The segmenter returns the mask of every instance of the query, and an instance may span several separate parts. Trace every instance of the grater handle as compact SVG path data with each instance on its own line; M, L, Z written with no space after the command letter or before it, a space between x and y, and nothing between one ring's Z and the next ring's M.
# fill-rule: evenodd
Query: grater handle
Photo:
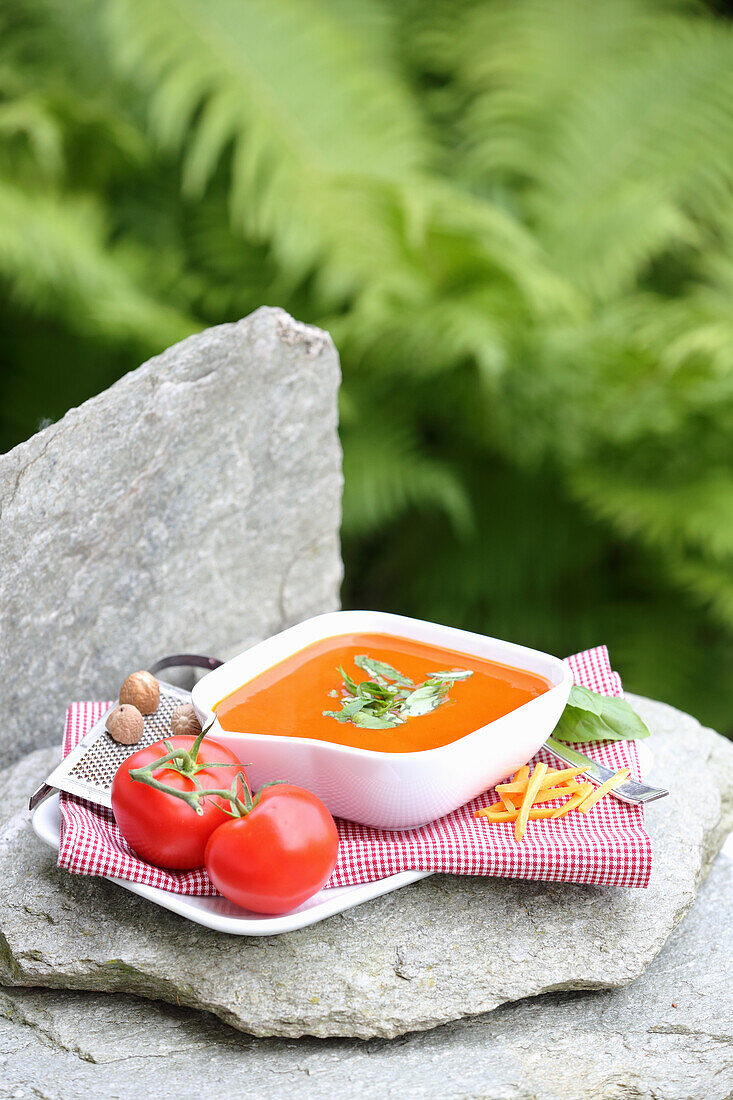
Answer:
M165 669L176 667L197 667L212 671L222 665L222 661L214 657L195 654L178 654L164 657L153 663L148 670L151 674L155 674Z
M197 667L212 671L224 663L215 657L193 654L177 654L164 657L153 663L149 670L153 675L164 669L176 667ZM34 811L37 806L56 791L56 788L44 782L32 794L29 801L29 810Z
M28 808L32 813L38 805L57 791L56 788L44 782L37 787L30 797Z

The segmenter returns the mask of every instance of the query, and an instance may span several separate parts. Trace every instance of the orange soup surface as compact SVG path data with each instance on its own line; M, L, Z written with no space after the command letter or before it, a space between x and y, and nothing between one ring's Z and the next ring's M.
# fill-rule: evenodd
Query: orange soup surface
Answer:
M224 731L318 739L365 749L398 753L425 750L448 744L506 714L549 689L549 682L536 674L452 650L389 635L362 633L336 636L317 641L249 681L223 699L214 708ZM403 724L387 729L364 729L323 715L323 711L338 709L340 703L328 693L342 690L342 678L337 666L341 666L357 683L370 677L353 663L355 656L363 654L389 664L419 684L436 671L459 668L473 671L470 678L452 685L447 701L428 714L408 718Z

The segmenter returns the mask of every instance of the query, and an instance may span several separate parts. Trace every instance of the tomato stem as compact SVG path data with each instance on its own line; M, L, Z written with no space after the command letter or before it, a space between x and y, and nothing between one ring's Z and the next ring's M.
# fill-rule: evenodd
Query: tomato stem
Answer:
M203 815L202 799L209 797L219 797L228 802L231 808L219 807L226 815L236 818L244 817L257 805L262 791L267 787L284 781L278 780L265 784L253 798L244 771L237 772L229 789L202 788L196 777L199 771L212 767L230 766L223 763L199 763L197 758L203 739L214 724L214 720L202 730L189 750L181 747L174 749L170 740L164 742L169 749L168 753L140 768L131 769L128 773L131 780L142 783L184 801L199 815ZM156 779L153 773L167 765L190 780L199 789L186 791L175 788ZM242 785L242 797L237 793L240 780Z
M220 797L230 802L235 812L231 816L245 816L252 808L252 797L246 782L246 778L244 772L238 772L231 789L220 789L210 788L186 791L175 788L156 779L152 772L175 758L181 759L178 754L186 750L177 750L146 766L129 771L130 780L144 784L185 801L200 816L203 812L201 800L208 797ZM245 794L243 802L236 794L236 783L241 778ZM193 774L186 776L195 782ZM180 772L185 775L185 771Z
M216 722L216 718L215 716L205 728L202 728L200 734L198 735L191 748L190 754L193 759L194 764L196 763L199 749L200 749L203 739Z
M203 815L203 810L200 804L198 792L188 792L179 790L161 782L154 777L150 766L136 769L131 769L128 774L133 781L140 782L160 791L182 799L199 815ZM166 758L161 758L161 762L156 762L157 769Z
M244 773L237 773L231 790L202 789L196 778L198 772L209 767L230 766L219 763L198 763L198 755L203 739L216 721L215 717L209 725L202 729L189 750L182 747L174 749L169 739L164 742L170 751L157 759L142 767L130 770L128 774L133 781L139 782L183 800L199 815L203 814L201 799L213 794L229 800L238 812L231 816L240 816L249 811L245 803L238 799L236 792L237 782L240 776L251 806L251 797ZM168 765L200 788L196 791L183 791L157 780L153 773Z

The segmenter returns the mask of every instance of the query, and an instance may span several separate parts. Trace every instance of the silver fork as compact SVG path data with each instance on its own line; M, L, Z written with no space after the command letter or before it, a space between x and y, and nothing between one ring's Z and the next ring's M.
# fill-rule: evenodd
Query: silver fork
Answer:
M587 777L592 783L599 785L605 782L617 773L567 745L549 737L543 746L555 756L571 766L584 768L583 777ZM633 804L645 804L669 795L669 790L654 787L629 779L611 790L609 793L622 801Z

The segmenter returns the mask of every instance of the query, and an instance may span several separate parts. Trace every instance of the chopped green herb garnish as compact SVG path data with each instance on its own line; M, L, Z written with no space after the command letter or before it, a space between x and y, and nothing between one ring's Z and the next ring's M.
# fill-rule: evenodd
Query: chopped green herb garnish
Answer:
M355 664L372 678L357 683L339 666L338 670L343 681L341 694L333 690L328 695L341 698L341 711L324 710L323 715L343 723L350 722L358 727L374 729L388 729L403 724L407 719L427 714L448 700L448 693L456 682L468 680L473 674L471 670L458 669L436 672L419 685L388 664L365 655L359 655L354 658Z
M405 687L414 687L414 682L410 679L399 672L387 663L374 660L365 655L360 655L355 657L355 663L358 667L367 672L379 683L384 679Z

